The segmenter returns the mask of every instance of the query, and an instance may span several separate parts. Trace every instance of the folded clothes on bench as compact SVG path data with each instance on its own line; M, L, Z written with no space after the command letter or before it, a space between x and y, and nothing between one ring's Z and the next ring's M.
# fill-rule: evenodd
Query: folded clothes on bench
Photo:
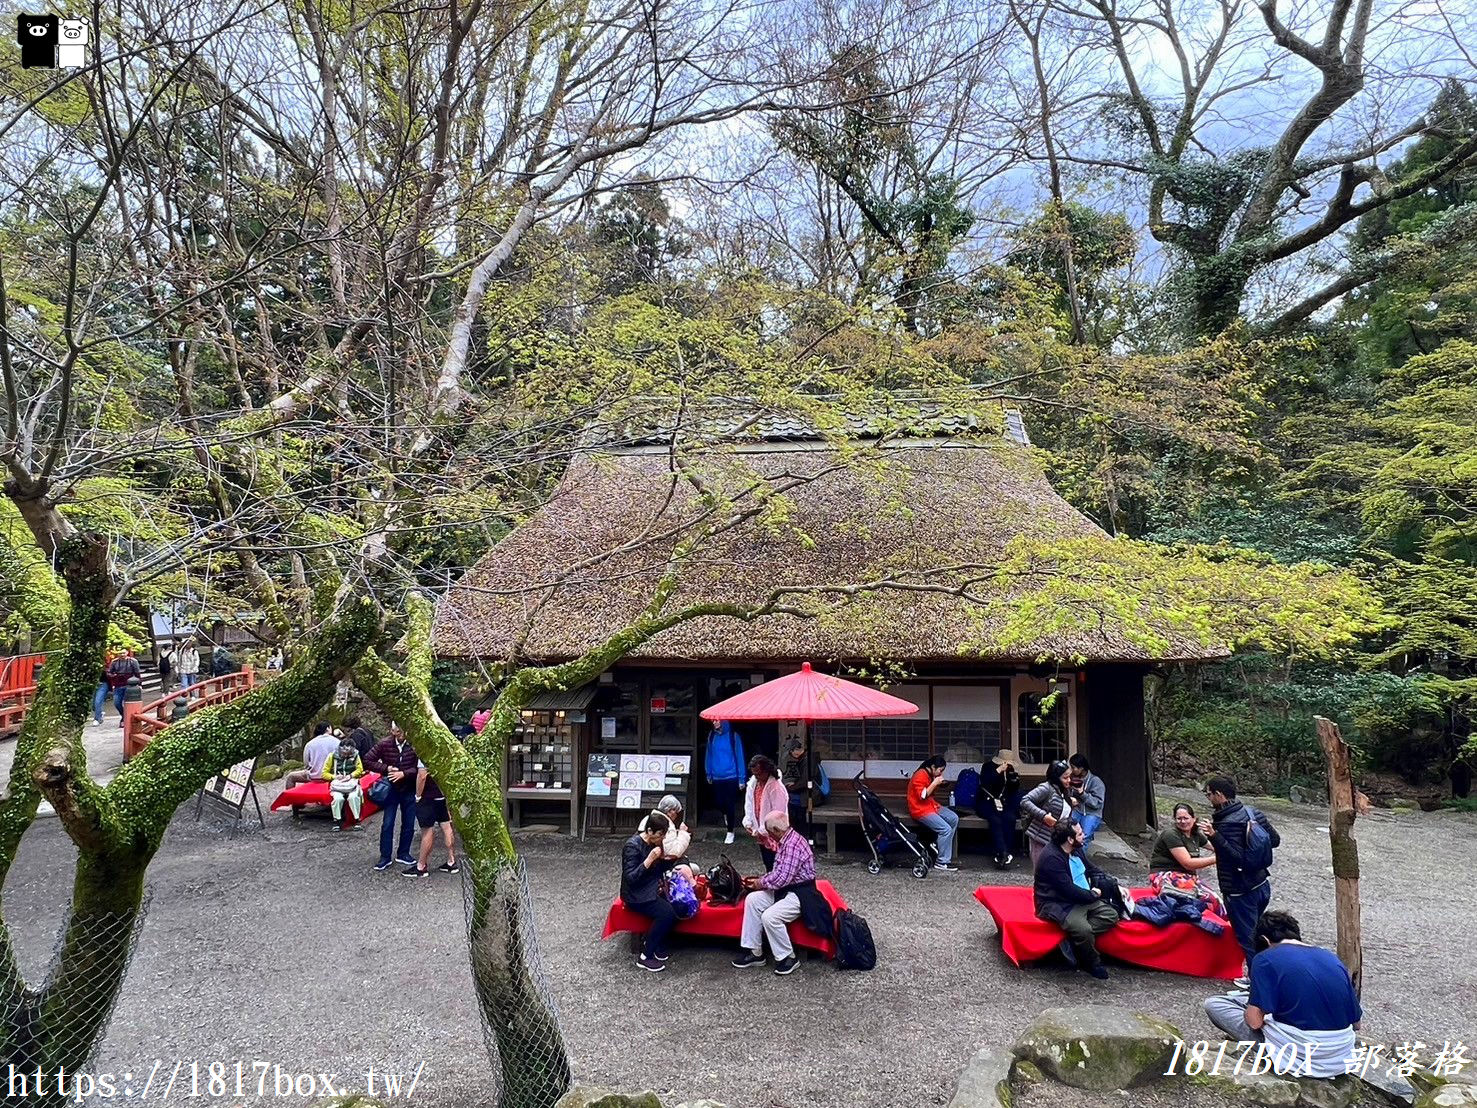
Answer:
M1132 964L1194 976L1234 980L1241 974L1243 955L1228 925L1218 936L1189 923L1174 923L1167 927L1157 927L1145 921L1127 920L1096 939L1099 952ZM998 927L1003 952L1018 965L1045 957L1057 949L1065 935L1058 926L1035 916L1033 889L1028 886L977 887L973 895L988 910ZM1151 889L1133 889L1135 897L1152 897ZM1204 921L1224 924L1223 920L1206 911Z
M730 938L737 942L742 931L743 909L741 901L738 905L715 905L704 902L695 917L677 922L675 933ZM650 927L651 919L626 907L618 896L610 907L601 939L607 939L618 933L645 933ZM797 921L787 925L791 940L798 946L816 950L829 959L835 956L834 936L819 936ZM847 903L827 880L818 880L815 884L834 912L847 907Z

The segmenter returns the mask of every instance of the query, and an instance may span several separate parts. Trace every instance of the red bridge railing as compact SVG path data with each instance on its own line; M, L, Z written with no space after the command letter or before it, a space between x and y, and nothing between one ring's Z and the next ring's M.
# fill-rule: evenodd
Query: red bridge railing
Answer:
M9 734L19 730L34 698L36 689L36 670L46 662L46 656L43 652L0 658L0 735Z
M187 690L178 690L147 704L125 699L123 721L123 752L125 759L133 757L174 721L177 705L184 704L188 712L239 698L257 686L257 676L251 666L245 666L240 672L207 678L194 684Z

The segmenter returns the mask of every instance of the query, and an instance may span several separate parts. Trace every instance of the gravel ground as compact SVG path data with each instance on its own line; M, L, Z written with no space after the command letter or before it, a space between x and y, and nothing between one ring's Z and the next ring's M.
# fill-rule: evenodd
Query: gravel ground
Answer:
M841 974L814 960L787 978L728 967L731 946L678 945L667 974L649 975L635 969L626 940L597 941L616 876L619 843L536 835L523 839L546 967L581 1081L718 1099L734 1108L839 1108L859 1104L896 1108L947 1103L954 1079L979 1042L1008 1043L1041 1008L1093 998L1158 1012L1193 1036L1210 1035L1197 1007L1208 986L1194 979L1116 966L1107 984L1058 968L1017 969L1000 955L991 921L970 895L975 885L1001 879L985 859L966 853L964 874L918 882L899 869L868 876L856 854L821 868L872 926L882 963L870 974ZM423 1069L414 1102L432 1108L491 1103L493 1093L466 964L460 880L440 874L421 882L373 872L376 832L330 834L324 821L268 815L268 832L229 837L195 821L186 807L150 872L151 906L110 1033L94 1070L142 1075L155 1063L223 1061L265 1059L292 1073L333 1070L362 1088L365 1068ZM1477 939L1472 928L1438 922L1451 914L1453 871L1468 872L1477 851L1477 817L1380 811L1357 825L1364 871L1367 1034L1394 1041L1417 1037L1428 1043L1477 1037ZM41 820L28 835L6 888L5 907L24 965L34 973L53 947L71 877L70 846L54 820ZM1311 939L1332 945L1333 909L1323 809L1266 805L1283 832L1274 902L1297 913ZM1214 1104L1187 1089L1161 1098L1165 1104ZM347 969L337 952L356 943L363 954ZM716 859L719 847L704 842L699 857ZM234 1097L208 1103L257 1103Z

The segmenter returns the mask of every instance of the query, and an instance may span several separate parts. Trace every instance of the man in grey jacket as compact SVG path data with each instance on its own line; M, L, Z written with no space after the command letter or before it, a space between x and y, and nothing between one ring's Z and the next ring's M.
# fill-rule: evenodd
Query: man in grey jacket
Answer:
M1089 762L1084 755L1076 753L1069 760L1072 786L1080 793L1081 797L1077 820L1083 831L1084 841L1091 841L1098 827L1102 824L1106 795L1105 785L1102 779L1091 771Z

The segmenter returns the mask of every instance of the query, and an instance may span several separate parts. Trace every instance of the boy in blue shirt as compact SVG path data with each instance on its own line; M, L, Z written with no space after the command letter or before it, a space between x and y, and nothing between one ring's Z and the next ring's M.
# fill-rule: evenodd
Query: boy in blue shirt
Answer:
M1210 1021L1235 1041L1264 1042L1275 1059L1274 1071L1300 1076L1331 1077L1343 1075L1356 1047L1355 1034L1363 1014L1348 971L1333 952L1302 942L1298 921L1287 912L1267 911L1258 923L1256 934L1258 951L1250 966L1250 993L1234 993L1209 998L1203 1006Z

